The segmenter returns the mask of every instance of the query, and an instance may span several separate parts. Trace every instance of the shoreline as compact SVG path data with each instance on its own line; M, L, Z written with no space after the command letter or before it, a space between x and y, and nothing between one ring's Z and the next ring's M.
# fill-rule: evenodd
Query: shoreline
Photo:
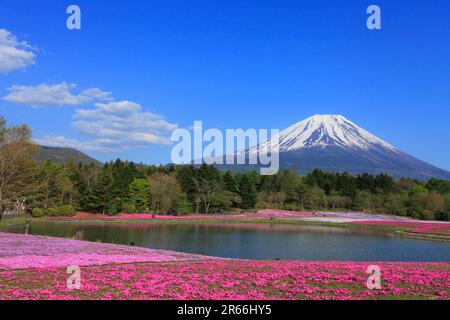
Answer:
M398 216L380 215L381 214L347 213L340 212L334 213L328 212L324 213L300 212L280 210L261 210L256 213L216 215L164 216L156 215L155 219L149 215L141 214L110 216L104 216L96 214L79 214L72 217L48 217L32 218L31 223L76 223L80 224L99 223L160 224L225 223L252 223L309 226L318 226L369 230L391 236L423 240L450 242L450 222L413 220ZM4 219L0 224L0 230L9 226L22 225L17 219L12 218L11 224L7 224ZM445 233L433 233L433 230L441 226L445 228ZM344 216L349 215L353 218L348 218ZM282 214L276 216L278 212ZM334 214L339 215L339 219ZM413 229L421 229L416 231Z

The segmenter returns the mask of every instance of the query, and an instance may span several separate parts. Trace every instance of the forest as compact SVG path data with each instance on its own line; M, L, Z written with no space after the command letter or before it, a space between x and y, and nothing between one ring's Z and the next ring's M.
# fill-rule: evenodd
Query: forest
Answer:
M210 165L192 166L159 166L139 164L118 159L100 166L73 163L59 164L48 161L36 163L33 158L39 147L33 144L30 129L26 126L7 127L4 119L0 117L0 211L12 209L19 201L23 201L35 217L47 216L73 215L78 211L112 215L120 213L160 213L178 215L197 213L202 214L227 213L271 208L275 209L321 211L357 211L400 215L429 220L435 219L448 221L450 217L450 181L433 178L425 182L406 178L396 180L385 174L374 175L364 174L353 176L348 173L331 173L315 170L302 177L292 170L282 170L272 176L262 176L256 171L241 173L220 170Z

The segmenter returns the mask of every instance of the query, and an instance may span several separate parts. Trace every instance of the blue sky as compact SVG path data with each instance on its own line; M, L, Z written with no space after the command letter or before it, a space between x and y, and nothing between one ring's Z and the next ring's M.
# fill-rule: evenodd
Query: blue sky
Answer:
M164 138L172 126L191 127L194 120L202 120L205 127L223 128L285 128L313 114L340 114L402 150L450 171L450 4L449 0L343 1L330 0L304 1L202 1L78 1L44 0L33 2L22 0L3 0L0 15L0 27L16 38L12 45L26 52L33 52L33 57L23 58L25 66L0 72L0 113L11 123L28 123L37 139L74 145L85 142L87 153L101 160L108 160L118 157L149 163L170 162L170 146L164 144ZM130 128L118 145L111 147L111 132L98 132L96 125L109 121L100 113L110 107L132 110L131 118L141 129ZM34 106L19 99L21 91L40 86L40 90L58 90L69 94L67 105L54 105L41 101ZM372 4L380 5L382 14L382 30L369 31L366 27L366 8ZM66 29L66 8L71 4L80 5L82 12L82 30ZM142 136L144 125L152 126L151 136ZM8 99L14 85L16 95Z

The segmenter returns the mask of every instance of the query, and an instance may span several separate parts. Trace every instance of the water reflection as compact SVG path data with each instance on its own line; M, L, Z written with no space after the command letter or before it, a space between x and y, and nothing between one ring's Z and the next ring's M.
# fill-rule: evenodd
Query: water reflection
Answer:
M136 246L179 251L231 258L256 259L326 260L381 261L450 261L450 243L425 241L392 237L366 230L317 226L306 226L275 224L241 223L201 223L159 224L63 223L53 223L49 224L32 224L28 229L28 233L51 236L80 239L130 245L132 243ZM12 232L26 232L24 227L10 227L2 230Z

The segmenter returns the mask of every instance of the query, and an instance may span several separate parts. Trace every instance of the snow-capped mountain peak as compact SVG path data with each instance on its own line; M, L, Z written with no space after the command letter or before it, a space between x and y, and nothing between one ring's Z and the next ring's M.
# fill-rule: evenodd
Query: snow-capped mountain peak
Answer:
M315 115L295 124L279 133L279 160L280 168L296 170L302 174L310 172L315 169L319 169L329 172L348 172L355 175L364 173L377 174L384 173L396 178L407 177L422 180L426 180L435 177L442 179L450 179L450 172L441 169L420 160L406 153L401 151L367 131L363 129L341 115ZM275 146L273 138L267 141L236 153L239 155L254 156L260 152L273 152Z
M368 150L384 148L396 152L396 148L363 129L341 115L314 115L286 129L280 133L280 152L293 151L304 148L335 146L345 148Z
M396 178L407 177L422 180L426 180L435 177L442 179L450 179L450 172L438 168L399 150L340 115L315 115L295 124L279 133L279 160L280 168L296 170L302 174L310 172L315 169L319 169L329 172L348 172L355 175L364 173L377 174L384 173ZM273 152L275 145L270 138L269 140L242 151L237 152L237 156L244 154L249 157L261 152ZM230 165L224 167L230 170ZM236 169L231 165L232 170Z

